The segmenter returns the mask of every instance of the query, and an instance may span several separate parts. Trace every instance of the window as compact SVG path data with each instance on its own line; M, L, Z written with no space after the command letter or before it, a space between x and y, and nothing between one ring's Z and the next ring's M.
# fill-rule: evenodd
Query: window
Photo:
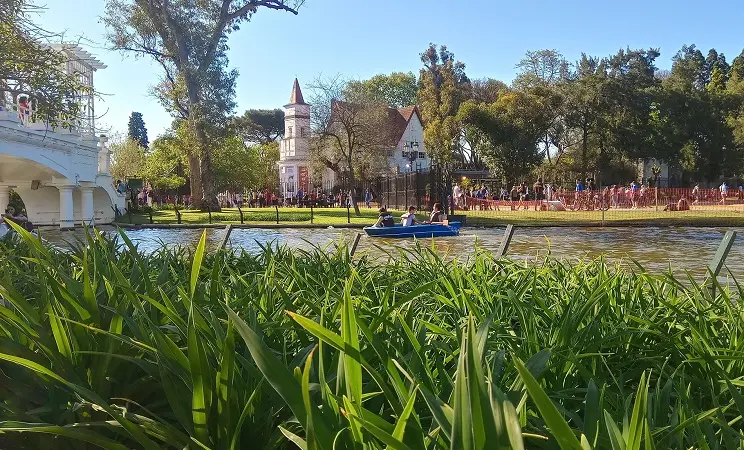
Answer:
M419 151L418 156L420 159L424 159L425 157L425 152L420 152Z
M293 132L293 128L294 127L290 126L289 125L287 134L290 138L292 136Z
M404 158L408 158L408 153L407 151L403 151L402 153L402 157Z
M306 135L306 129L305 127L301 127L300 131L301 129L300 135L301 137L305 137Z

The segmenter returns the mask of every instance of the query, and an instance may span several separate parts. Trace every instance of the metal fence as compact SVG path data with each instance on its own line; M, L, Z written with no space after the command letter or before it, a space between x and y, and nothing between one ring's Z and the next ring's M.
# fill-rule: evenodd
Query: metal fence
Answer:
M511 192L494 194L477 192L473 195L465 192L454 197L455 210L466 214L471 225L494 225L512 223L527 225L689 225L744 225L744 189L734 188L722 190L718 188L672 188L624 187L614 186L594 190L572 191L558 190L541 195L515 195Z

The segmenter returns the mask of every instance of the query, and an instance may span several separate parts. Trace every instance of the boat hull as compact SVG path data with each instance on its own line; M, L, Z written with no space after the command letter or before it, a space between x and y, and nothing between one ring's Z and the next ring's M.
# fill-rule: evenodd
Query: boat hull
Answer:
M415 225L406 227L399 225L391 227L365 227L364 230L368 236L372 237L395 238L420 238L443 237L459 236L460 226L460 222L450 222L450 225L434 224L429 224Z

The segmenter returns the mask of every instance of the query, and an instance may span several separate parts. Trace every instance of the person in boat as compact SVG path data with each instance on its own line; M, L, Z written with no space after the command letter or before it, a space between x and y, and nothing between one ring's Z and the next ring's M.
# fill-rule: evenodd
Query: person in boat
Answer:
M377 221L374 226L377 227L391 227L395 226L394 219L391 213L390 214L384 206L379 209L379 216Z
M404 226L411 226L417 224L421 224L422 222L417 221L415 217L416 211L416 207L410 205L407 212L401 216L401 224Z
M446 221L446 216L442 210L440 203L435 203L431 212L428 223L433 224L441 224L445 219Z
M28 219L22 212L16 213L15 207L9 205L6 209L5 214L1 215L5 222L13 222L21 226L25 229L29 231L33 231L33 225Z

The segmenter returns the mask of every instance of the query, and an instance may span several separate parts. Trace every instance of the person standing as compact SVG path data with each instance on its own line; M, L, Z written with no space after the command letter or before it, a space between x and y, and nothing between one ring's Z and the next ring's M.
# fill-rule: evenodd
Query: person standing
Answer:
M720 191L721 199L720 203L725 204L727 196L728 187L726 182L725 181L719 186Z
M533 185L533 189L535 198L535 211L537 211L539 207L543 202L544 198L544 187L541 176Z
M368 187L365 191L365 195L364 200L365 200L365 204L368 209L371 208L372 195L369 188Z

